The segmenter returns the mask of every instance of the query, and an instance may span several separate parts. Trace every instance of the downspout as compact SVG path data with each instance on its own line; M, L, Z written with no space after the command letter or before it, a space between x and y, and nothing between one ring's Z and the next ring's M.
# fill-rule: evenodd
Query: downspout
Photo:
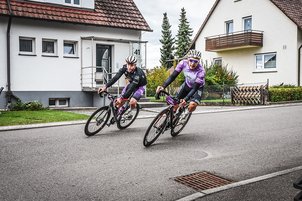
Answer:
M301 45L298 50L298 86L301 86L301 78L300 73L301 75L301 53L302 45Z
M5 0L7 1L7 5L9 10L9 19L7 27L7 36L6 34L7 40L7 90L6 94L7 102L7 107L9 107L11 103L12 96L11 85L11 66L11 62L10 57L11 59L10 50L10 36L11 26L13 15L11 7L11 3L10 0Z

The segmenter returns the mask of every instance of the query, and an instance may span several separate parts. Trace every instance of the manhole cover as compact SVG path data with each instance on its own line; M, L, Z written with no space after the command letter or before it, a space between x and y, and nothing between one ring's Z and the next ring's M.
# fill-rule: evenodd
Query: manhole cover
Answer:
M233 183L233 181L219 177L219 176L203 171L204 172L199 172L173 178L174 180L178 182L194 189L198 191L203 190L205 190L222 186L232 183Z

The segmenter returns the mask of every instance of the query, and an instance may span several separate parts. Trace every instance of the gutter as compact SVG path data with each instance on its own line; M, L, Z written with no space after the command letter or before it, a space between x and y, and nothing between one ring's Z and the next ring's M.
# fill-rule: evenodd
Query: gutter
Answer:
M10 105L12 100L12 97L14 97L16 98L13 94L11 90L11 65L10 42L10 36L11 26L12 22L13 14L11 7L11 3L10 0L6 0L9 11L9 18L7 28L6 41L7 39L7 90L6 95L7 103L7 107L8 109Z
M301 71L301 53L302 45L301 45L298 50L298 86L301 86L300 82L301 84L301 75L300 77Z

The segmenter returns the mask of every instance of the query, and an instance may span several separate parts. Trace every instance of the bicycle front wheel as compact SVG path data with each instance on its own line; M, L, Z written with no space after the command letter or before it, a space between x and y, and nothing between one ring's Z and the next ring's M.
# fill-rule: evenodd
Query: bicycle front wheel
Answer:
M120 129L124 129L128 127L134 122L138 115L139 111L139 105L137 104L135 108L131 109L131 107L130 106L120 114L117 120L117 127Z
M99 132L100 130L104 128L104 127L108 121L111 113L108 106L104 106L96 110L89 118L86 123L84 131L87 136L92 136Z
M171 129L171 136L174 137L178 135L184 128L189 120L192 114L193 113L189 112L187 106L183 111L175 116L173 121L173 125Z
M163 133L168 122L168 118L170 114L170 112L168 108L159 113L151 123L148 128L145 134L143 141L144 146L147 147L154 143L161 133Z

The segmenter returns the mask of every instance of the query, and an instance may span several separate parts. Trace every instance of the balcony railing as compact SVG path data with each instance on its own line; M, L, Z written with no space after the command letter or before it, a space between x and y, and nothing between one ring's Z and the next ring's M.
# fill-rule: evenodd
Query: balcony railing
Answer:
M223 51L245 48L256 47L262 47L263 45L263 32L261 31L249 30L250 31L246 31L234 32L229 34L219 35L208 37L206 37L206 51L216 51L214 52Z

